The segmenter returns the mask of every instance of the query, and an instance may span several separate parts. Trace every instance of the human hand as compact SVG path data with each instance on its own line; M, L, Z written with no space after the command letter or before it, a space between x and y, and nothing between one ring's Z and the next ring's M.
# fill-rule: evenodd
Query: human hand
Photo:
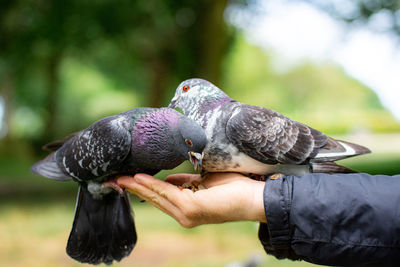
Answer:
M266 222L263 199L264 182L252 180L238 173L209 173L203 180L200 175L192 174L174 174L167 177L165 182L146 174L137 174L133 177L129 176L123 176L117 179L117 183L131 193L136 195L174 218L185 228L191 228L199 225L244 220ZM177 187L187 182L199 183L206 188L195 192L188 189L184 189Z

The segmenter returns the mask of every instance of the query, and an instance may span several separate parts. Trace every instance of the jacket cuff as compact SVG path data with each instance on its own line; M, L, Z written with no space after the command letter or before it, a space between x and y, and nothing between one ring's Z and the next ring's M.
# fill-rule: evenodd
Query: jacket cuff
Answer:
M267 222L269 232L270 240L271 245L277 248L289 248L291 239L289 223L289 217L291 202L291 187L288 182L286 177L282 177L274 180L268 179L265 184L264 191L264 206Z
M265 184L264 191L264 206L267 222L267 224L260 223L259 234L259 238L266 252L280 259L289 258L287 259L297 260L301 258L293 252L291 245L291 236L292 236L290 224L290 212L292 196L292 177L290 176L286 177L284 176L274 180L268 179Z

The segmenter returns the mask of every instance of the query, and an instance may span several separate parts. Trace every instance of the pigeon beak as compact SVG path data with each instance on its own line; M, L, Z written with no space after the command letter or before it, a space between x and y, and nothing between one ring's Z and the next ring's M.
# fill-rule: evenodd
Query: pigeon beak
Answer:
M188 151L189 157L189 159L192 164L193 164L194 170L201 169L202 165L202 154L191 151L189 153Z
M169 105L168 104L168 108L170 108L174 109L176 107L176 103L178 99L177 97L174 97L171 101Z

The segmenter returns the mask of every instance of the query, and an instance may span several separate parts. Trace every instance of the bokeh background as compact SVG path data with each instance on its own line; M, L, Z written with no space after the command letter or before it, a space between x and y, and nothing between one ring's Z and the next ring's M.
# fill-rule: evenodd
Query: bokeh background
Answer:
M51 181L29 173L30 165L45 155L40 146L48 142L84 128L100 118L141 106L161 107L167 105L180 81L193 77L201 77L216 84L234 98L243 102L268 107L335 137L359 143L371 148L372 154L342 161L345 165L367 173L400 174L400 75L400 1L396 0L314 0L278 0L274 1L250 0L95 0L1 0L0 8L0 266L81 266L66 255L65 248L73 218L76 184ZM253 266L244 264L252 262L262 266L311 266L303 262L280 261L265 255L257 238L257 224L249 221L184 229L166 215L133 197L139 241L131 256L115 266ZM187 163L175 169L157 174L162 179L170 172L191 171Z

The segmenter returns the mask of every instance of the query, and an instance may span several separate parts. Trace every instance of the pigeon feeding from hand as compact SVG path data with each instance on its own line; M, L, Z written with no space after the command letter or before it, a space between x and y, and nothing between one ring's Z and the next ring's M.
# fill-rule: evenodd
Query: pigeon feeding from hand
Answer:
M81 262L95 264L103 263L110 264L115 260L119 261L130 254L137 240L135 227L128 196L118 185L115 180L116 176L123 175L132 175L141 172L153 175L162 169L172 169L179 165L185 160L190 160L194 167L201 166L202 153L207 141L204 131L198 124L175 110L167 108L137 108L126 112L99 120L86 129L63 140L55 142L47 146L57 150L32 166L31 171L35 173L54 180L73 180L79 183L79 188L74 220L67 246L68 255Z
M238 172L246 174L262 176L276 173L301 176L310 172L339 173L355 172L345 167L338 165L334 161L371 152L363 146L343 141L335 140L312 128L288 118L270 109L241 103L232 99L215 85L203 79L190 79L183 82L177 87L175 95L171 101L169 108L180 108L186 116L194 120L204 128L209 142L203 152L203 172Z

